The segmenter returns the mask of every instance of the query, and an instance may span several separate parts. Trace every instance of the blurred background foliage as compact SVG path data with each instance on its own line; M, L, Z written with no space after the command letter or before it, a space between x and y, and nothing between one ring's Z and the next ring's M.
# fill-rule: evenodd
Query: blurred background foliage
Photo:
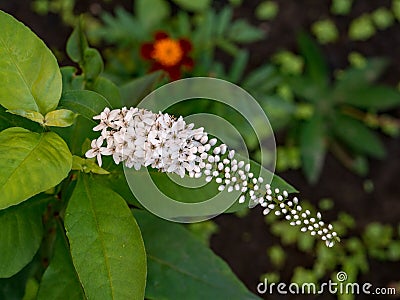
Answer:
M284 1L270 1L154 0L116 1L35 0L31 1L13 1L5 5L5 9L20 11L21 7L32 10L25 21L39 22L40 18L56 18L61 25L65 39L78 24L88 37L79 37L79 30L74 31L68 43L80 42L93 47L86 58L69 55L76 64L85 69L85 59L97 61L92 70L85 70L85 76L102 74L101 80L109 82L110 98L115 84L124 85L120 90L121 97L126 105L134 106L151 90L171 80L161 71L149 74L152 64L141 55L142 45L154 42L154 33L162 31L174 40L187 39L191 45L189 56L194 60L193 68L181 70L181 77L206 76L224 79L239 85L249 92L259 103L269 118L277 138L277 172L294 177L292 184L311 198L307 206L312 210L323 210L333 221L343 242L331 250L283 222L273 221L274 215L263 219L261 229L252 231L255 215L246 211L189 226L193 233L205 243L209 243L220 255L226 259L251 290L255 291L257 281L265 277L270 281L317 282L329 279L341 270L346 271L350 281L376 279L372 273L388 273L380 285L399 287L400 231L398 220L399 204L385 198L390 192L399 201L399 188L386 191L384 185L375 183L376 166L394 164L398 167L390 174L399 174L398 152L400 94L399 90L400 64L393 60L400 49L400 0L367 2L360 0L299 1L295 4ZM192 105L188 102L174 107L174 114L188 115L199 111L218 114L234 124L243 135L253 158L259 160L260 146L249 124L236 112L222 105L205 100ZM226 253L237 240L224 231L225 222L249 225L239 240L250 245L260 258L253 274L240 273L247 261ZM82 77L76 69L64 68L63 73L71 85L87 84L86 88L96 91L96 83ZM63 42L52 44L50 36L48 41L62 61L68 61ZM267 235L266 229L270 231L271 240L266 244L257 244L257 235ZM380 207L383 212L394 210L390 216L373 214L373 207ZM358 198L343 205L341 193L347 193L346 199ZM339 295L338 299L353 299L351 295ZM343 178L353 178L348 183L342 182ZM147 74L140 81L134 78ZM301 6L308 12L298 11ZM238 247L237 252L247 249Z

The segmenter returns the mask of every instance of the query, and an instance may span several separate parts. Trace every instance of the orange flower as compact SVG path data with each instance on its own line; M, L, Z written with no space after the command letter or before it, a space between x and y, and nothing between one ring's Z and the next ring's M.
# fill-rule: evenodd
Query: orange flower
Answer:
M143 58L153 61L150 71L163 70L167 72L172 80L176 80L181 78L181 72L183 68L190 69L193 67L193 59L187 55L191 51L192 47L191 43L186 39L180 39L178 40L170 38L168 34L164 32L157 32L155 35L155 41L152 43L146 43L141 46L141 54Z

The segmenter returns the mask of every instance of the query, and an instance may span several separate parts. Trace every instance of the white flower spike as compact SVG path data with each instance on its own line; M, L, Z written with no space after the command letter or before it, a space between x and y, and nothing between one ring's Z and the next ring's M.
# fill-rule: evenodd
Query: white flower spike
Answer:
M240 190L239 203L244 203L248 198L250 208L258 204L265 208L262 213L266 215L273 211L275 215L281 216L287 220L294 226L301 226L301 232L310 231L311 235L318 235L328 247L332 247L339 239L331 224L326 224L320 220L321 214L317 213L316 218L310 216L310 210L303 211L296 196L290 200L288 192L273 188L268 184L262 185L263 178L253 178L254 174L250 172L250 165L235 159L235 151L230 149L224 144L217 145L217 138L209 139L208 135L203 128L194 128L194 124L186 124L182 117L176 118L168 114L156 113L143 109L125 108L112 110L107 108L99 115L94 117L95 120L100 120L100 124L94 127L93 131L101 131L100 137L92 141L90 150L86 152L86 157L96 157L100 167L102 163L101 155L111 155L116 164L122 162L128 167L138 170L142 167L150 166L163 172L175 173L183 177L187 174L191 177L200 178L204 173L206 182L214 180L219 184L218 190L230 192Z

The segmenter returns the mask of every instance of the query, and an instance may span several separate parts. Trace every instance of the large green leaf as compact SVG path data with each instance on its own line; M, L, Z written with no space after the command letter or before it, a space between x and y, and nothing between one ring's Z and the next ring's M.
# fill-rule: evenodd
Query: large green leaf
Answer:
M144 211L135 210L134 214L142 231L148 259L148 277L146 289L146 299L235 299L260 299L255 295L251 294L232 272L227 264L181 225L160 219Z
M0 104L10 110L22 109L36 111L44 114L56 108L61 95L62 85L61 74L55 57L42 41L28 28L8 14L0 10L0 78L6 79L3 83L0 92Z
M375 133L368 128L362 123L350 117L341 114L337 114L335 122L334 130L337 137L342 141L350 148L355 151L359 153L368 155L377 158L383 158L385 155L385 149L383 144Z
M70 245L73 263L88 299L143 299L146 279L146 257L142 238L137 224L124 200L117 194L111 190L92 181L87 175L81 174L66 210L65 225Z
M25 129L17 127L13 127L5 130L0 133L0 192L1 196L0 201L0 209L6 208L12 205L16 205L34 195L53 187L61 182L68 174L71 169L72 161L72 156L65 142L55 133L51 132L47 132L40 134L31 132Z
M128 204L134 205L138 207L143 207L137 200L134 196L127 182L124 172L122 164L116 165L113 160L109 157L105 157L103 160L103 168L111 174L105 175L93 175L93 179L99 184L106 187L111 189L115 192L119 194Z
M324 123L322 117L318 115L314 115L310 120L308 120L302 125L300 135L300 149L304 172L307 178L311 183L315 183L319 177L324 163L326 151L326 139L325 134Z
M45 198L35 197L19 205L11 207L5 210L0 211L0 226L1 230L0 241L0 247L1 251L0 260L0 278L10 277L18 272L31 261L38 249L41 243L43 235L42 215L43 209L43 202L51 197Z
M74 268L68 244L60 223L58 229L57 236L54 247L54 253L52 258L48 267L43 275L40 285L37 298L39 300L44 299L42 300L50 299L55 300L72 299L76 300L83 299L87 299L85 295L77 274Z
M34 258L33 261L26 266L19 272L13 276L9 278L0 278L0 299L5 300L19 300L23 299L27 283L32 274L37 268L39 264L40 264L38 260Z

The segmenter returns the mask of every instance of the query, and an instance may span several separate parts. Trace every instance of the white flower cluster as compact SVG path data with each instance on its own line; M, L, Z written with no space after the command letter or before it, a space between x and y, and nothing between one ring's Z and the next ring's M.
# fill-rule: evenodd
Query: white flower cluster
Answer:
M87 157L96 157L100 166L102 165L101 155L112 155L114 160L118 165L122 160L128 168L133 167L137 170L144 166L150 166L164 172L176 173L183 177L187 171L197 177L201 176L199 163L202 163L202 154L210 150L211 146L215 144L217 140L215 139L208 141L208 137L202 128L193 129L194 124L187 125L181 116L177 119L167 114L156 114L144 109L132 108L128 109L126 108L111 110L107 107L100 115L93 118L101 122L93 130L102 132L98 140L93 140L91 146L93 148L86 153ZM106 146L102 146L105 142Z
M312 217L309 210L303 210L295 196L291 201L287 191L280 192L279 188L272 189L269 184L263 184L263 177L256 178L250 170L250 164L235 159L235 150L229 150L225 144L216 145L218 140L214 138L209 140L207 133L201 128L194 129L194 124L186 124L182 117L176 118L167 114L155 113L144 109L132 108L125 108L113 110L107 108L98 116L93 119L100 120L100 124L95 127L94 131L101 131L100 137L92 141L91 149L85 153L88 158L96 157L100 166L102 164L101 155L112 155L115 163L124 162L127 167L133 167L138 170L143 166L150 166L164 172L176 173L183 177L186 173L191 177L200 178L204 173L206 182L214 180L219 184L218 191L240 191L239 203L244 203L248 198L250 207L258 205L264 207L264 216L272 211L277 215L281 215L294 226L301 226L301 232L309 231L311 235L319 235L329 248L339 239L331 224L325 224L321 219L321 214L317 213L316 217Z

